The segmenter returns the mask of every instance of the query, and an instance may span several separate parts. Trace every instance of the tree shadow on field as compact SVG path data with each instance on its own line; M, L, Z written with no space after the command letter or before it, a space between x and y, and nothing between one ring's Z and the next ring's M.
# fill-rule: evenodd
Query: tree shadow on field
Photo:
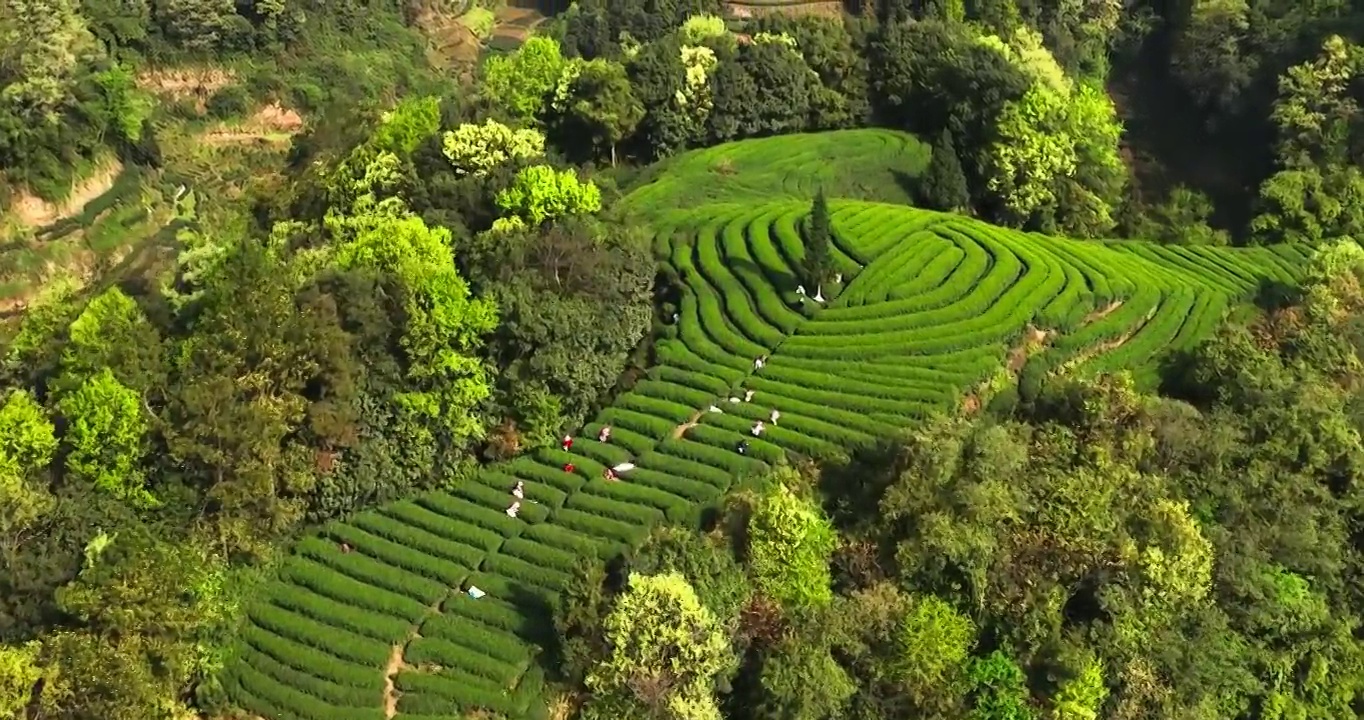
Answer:
M919 178L902 170L896 169L891 169L890 172L896 184L908 199L915 203L920 202L922 191L922 184Z
M555 635L554 620L555 608L541 596L520 587L513 587L511 597L504 599L521 611L524 625L518 629L523 637L533 638L544 648L550 648L556 639Z
M1300 289L1278 280L1270 278L1261 279L1254 300L1256 306L1262 310L1268 312L1280 310L1300 302L1302 293Z
M793 273L789 271L774 271L746 258L728 257L724 259L727 266L738 273L751 273L764 278L769 282L777 293L793 292L801 283L799 278Z

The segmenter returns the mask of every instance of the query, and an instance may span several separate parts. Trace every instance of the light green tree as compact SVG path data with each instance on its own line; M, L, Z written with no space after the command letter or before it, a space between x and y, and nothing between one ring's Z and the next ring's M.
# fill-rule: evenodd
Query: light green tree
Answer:
M366 145L375 152L391 152L401 157L411 155L428 138L435 134L440 126L440 98L433 96L421 96L403 99L392 109L384 113Z
M0 410L0 506L6 509L0 515L0 541L15 540L17 534L29 528L54 507L55 501L48 490L46 480L37 473L49 466L58 444L52 424L41 407L26 390L13 390Z
M496 55L489 58L484 65L483 97L504 110L513 118L526 123L534 122L543 112L550 96L556 87L566 64L557 41L549 37L537 35L529 39L513 53L506 55Z
M44 673L38 663L41 645L36 641L17 646L7 645L0 645L0 718L20 718L25 707L29 704L35 686Z
M536 165L522 169L517 175L512 185L497 193L497 203L505 215L520 217L528 225L537 226L549 220L567 215L595 213L601 209L601 194L597 186L590 181L580 181L573 170L556 171L549 165Z
M76 384L108 366L120 380L139 390L144 390L161 364L158 333L135 301L116 287L111 287L93 299L67 329L69 340L62 354L63 375L57 386L65 388Z
M589 720L644 720L648 718L668 718L674 720L721 720L714 693L717 678L733 669L735 660L720 620L700 602L690 584L679 572L659 575L631 574L627 590L619 596L602 626L609 654L586 677L586 684L593 694L582 715Z
M12 390L0 408L0 453L14 461L26 472L46 467L51 461L58 444L54 434L54 428L43 409L27 390Z
M932 704L934 697L957 698L966 687L967 662L976 641L976 628L971 619L960 613L945 601L933 594L913 598L911 608L900 622L895 638L896 653L892 665L894 675L922 705Z
M397 202L374 203L369 195L356 205L351 215L330 217L329 224L341 239L335 250L334 262L342 269L365 267L392 274L406 291L407 324L400 342L409 361L408 374L415 386L397 396L398 403L414 419L433 422L457 442L480 437L484 426L474 409L491 395L488 368L476 353L484 335L496 328L498 314L494 302L473 297L467 284L454 265L449 230L431 227ZM411 432L426 433L414 424Z
M1104 680L1104 668L1102 662L1087 652L1080 660L1073 673L1061 680L1058 688L1052 699L1052 707L1048 716L1049 720L1096 720L1099 716L1099 712L1109 693Z
M815 607L827 605L832 599L831 577L829 562L837 541L832 525L814 503L797 496L781 481L791 476L779 474L773 488L759 499L748 523L748 562L757 587L761 592L783 603L796 607Z
M485 176L494 169L510 162L523 161L543 156L545 148L545 137L541 132L531 129L513 129L495 120L490 119L481 124L464 123L443 135L443 151L460 175L468 174L477 177Z
M680 29L679 34L684 44L691 45L699 45L704 41L711 38L728 36L728 30L723 19L718 16L706 14L689 16Z
M62 441L67 446L66 469L68 473L118 497L141 506L156 505L157 501L145 487L142 472L138 466L144 450L144 440L148 427L148 421L142 398L137 392L123 385L106 368L60 399L56 408L68 424Z

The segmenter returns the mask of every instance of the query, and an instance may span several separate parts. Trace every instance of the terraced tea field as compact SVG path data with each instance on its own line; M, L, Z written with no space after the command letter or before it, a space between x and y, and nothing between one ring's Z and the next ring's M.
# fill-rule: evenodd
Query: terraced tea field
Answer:
M668 175L631 197L657 220L656 249L684 281L676 336L661 341L650 374L579 433L571 452L548 450L492 467L467 485L390 504L329 525L300 543L279 578L250 609L239 658L222 677L233 701L271 720L353 719L453 720L478 707L516 718L545 717L544 670L537 658L550 633L550 608L580 557L605 559L664 520L686 521L727 490L736 476L760 471L791 453L835 455L893 434L930 413L961 408L984 381L1010 370L1034 381L1051 373L1132 369L1150 381L1161 355L1205 338L1229 307L1251 296L1266 282L1294 283L1306 255L1290 246L1231 250L1062 240L1013 232L959 217L868 201L831 202L841 284L824 289L827 304L799 300L795 270L804 252L798 229L813 183L777 169L727 202L705 204L717 184L686 180L690 200L669 203L666 183L678 183L691 155L677 159ZM518 480L529 498L517 519L504 514ZM603 480L604 468L627 460L637 465L620 483ZM757 439L748 431L775 408L782 416ZM603 422L615 429L609 445L591 440ZM477 601L460 593L465 580L488 592ZM698 173L713 165L715 154L690 166ZM751 441L747 456L735 451L743 439ZM1030 357L1018 352L1027 341L1035 347ZM752 402L730 402L753 390Z

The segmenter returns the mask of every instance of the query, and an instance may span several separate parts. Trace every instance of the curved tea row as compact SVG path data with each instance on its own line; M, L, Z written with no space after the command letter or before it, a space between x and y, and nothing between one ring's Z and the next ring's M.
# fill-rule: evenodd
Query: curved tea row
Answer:
M964 392L1000 371L1010 348L1032 327L1055 331L1050 347L1027 362L1020 382L1035 383L1050 373L1131 369L1150 376L1161 354L1205 338L1227 307L1250 295L1265 281L1294 282L1305 256L1292 247L1223 250L1128 243L1082 243L1017 233L953 216L870 202L833 203L834 259L842 281L823 289L827 304L797 295L805 200L746 207L728 204L668 216L654 244L683 281L679 323L657 347L658 366L580 433L570 452L549 449L490 468L463 485L377 508L326 526L300 544L265 597L250 607L238 657L222 678L234 702L274 720L387 717L385 698L395 694L398 719L453 720L469 708L485 708L515 718L545 716L538 651L550 637L551 605L582 557L604 560L663 520L685 521L726 491L737 476L760 471L791 453L831 456L896 433L925 414L957 407ZM515 519L503 512L519 480L529 500ZM636 464L621 482L606 482L603 470L624 461ZM758 437L750 432L775 409L781 416ZM609 445L592 440L602 423L614 428ZM488 593L476 601L459 591L468 582Z

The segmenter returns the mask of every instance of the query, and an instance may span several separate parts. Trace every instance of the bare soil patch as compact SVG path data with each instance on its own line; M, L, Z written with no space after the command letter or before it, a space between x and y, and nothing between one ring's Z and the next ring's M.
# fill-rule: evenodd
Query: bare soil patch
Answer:
M385 714L390 720L397 715L397 703L400 692L395 688L394 678L398 672L409 667L403 658L405 644L394 644L385 671L385 681L384 694Z
M830 17L839 17L845 12L845 5L841 2L813 2L797 4L781 5L762 3L736 2L726 2L724 6L724 13L731 17L741 19L777 14L794 17L812 15Z
M80 212L86 204L108 191L124 168L120 162L113 160L102 165L84 178L75 183L66 199L58 203L51 203L23 190L17 192L10 209L10 215L25 227L42 227Z
M1010 350L1006 366L1011 375L1015 375L1022 370L1028 358L1049 341L1055 335L1054 331L1040 329L1030 325L1027 329L1024 337L1015 347Z
M203 139L209 142L222 144L254 142L264 144L286 142L305 126L304 118L297 112L275 103L271 103L262 107L246 120L237 124L220 126L205 133Z
M533 33L536 27L547 18L536 9L505 6L496 11L496 22L493 33L493 39L512 39L519 43L524 43Z
M236 81L236 77L233 72L219 68L201 68L183 67L145 70L137 75L136 82L139 87L162 97L174 100L192 100L197 110L203 113L208 99L220 89Z
M967 415L974 415L979 412L982 406L981 398L978 394L973 392L965 396L962 403L962 412Z
M1120 308L1123 304L1123 300L1114 300L1104 307L1096 309L1085 316L1082 321L1082 325L1086 325L1101 319Z

